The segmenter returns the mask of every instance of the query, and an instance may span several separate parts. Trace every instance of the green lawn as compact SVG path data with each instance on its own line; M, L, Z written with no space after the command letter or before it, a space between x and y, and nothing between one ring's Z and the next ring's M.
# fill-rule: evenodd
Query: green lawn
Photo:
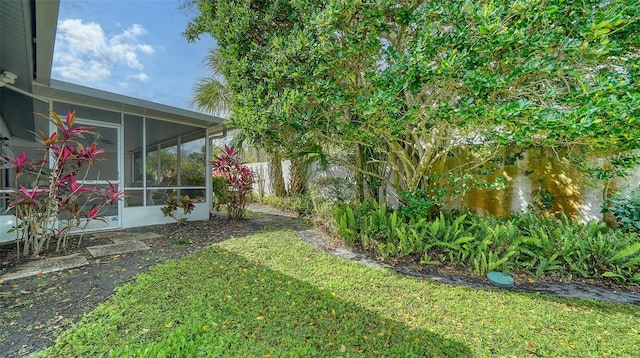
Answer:
M302 242L291 231L276 231L233 239L185 258L155 267L118 291L113 298L83 318L81 322L59 337L55 346L41 356L185 357L190 356L276 357L329 356L333 357L374 356L472 356L637 357L640 345L640 307L554 298L546 296L450 286L399 275L386 270L367 267L326 254Z

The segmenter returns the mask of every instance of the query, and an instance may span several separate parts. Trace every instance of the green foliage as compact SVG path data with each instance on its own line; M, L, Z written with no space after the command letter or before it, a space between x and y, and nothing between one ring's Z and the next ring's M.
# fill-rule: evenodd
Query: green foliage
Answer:
M329 176L317 178L310 185L310 194L315 208L319 208L327 206L331 206L340 203L348 203L354 201L354 196L353 183L347 178Z
M205 162L203 158L202 160L198 161L191 161L187 163L181 163L181 170L180 174L181 178L181 185L188 186L205 186Z
M226 205L226 203L228 192L229 183L225 176L213 176L212 179L213 203L213 209L219 212L222 206Z
M626 231L640 233L640 187L635 189L628 195L617 194L616 196L608 200L602 210L603 213L608 212L612 212L619 226Z
M167 199L164 206L160 208L164 216L169 216L176 220L177 225L180 226L184 225L187 221L187 215L191 213L195 207L195 203L197 203L197 198L190 198L189 195L185 195L178 200L172 197ZM176 211L179 209L183 210L179 217L175 217Z
M373 243L379 242L387 238L392 238L396 236L397 229L401 223L397 220L398 216L396 212L388 212L385 204L379 205L376 201L372 201L352 206L348 204L342 204L334 209L334 214L337 225L338 233L349 243L361 242L363 246L368 247Z
M296 152L313 145L342 149L357 157L353 162L337 156L331 159L348 166L367 177L366 183L387 182L397 190L431 189L443 184L433 181L445 161L463 147L472 153L453 173L459 179L476 173L479 167L501 156L507 147L585 145L603 156L631 155L638 147L640 94L636 79L640 76L640 4L637 0L601 1L524 1L501 0L488 2L456 1L432 2L396 1L280 1L258 2L247 0L220 1L196 0L199 12L185 32L189 41L207 33L217 39L222 73L233 93L231 123L245 132L250 140ZM357 180L361 188L366 180ZM383 170L371 169L372 164Z
M305 243L290 231L275 231L229 240L205 249L199 253L155 267L118 291L114 296L67 331L59 335L54 346L36 355L40 357L156 357L217 356L240 357L291 357L332 356L435 357L546 356L550 357L633 356L637 354L637 325L640 308L636 306L550 297L545 295L478 289L440 284L362 265L329 255Z
M379 206L374 202L354 206L342 205L334 211L336 232L350 244L359 244L367 248L375 248L383 258L416 255L421 257L422 263L438 265L448 263L460 265L480 276L494 270L528 274L537 279L543 275L552 275L569 279L576 277L595 279L609 278L629 284L640 284L640 239L637 235L609 229L603 223L591 222L583 225L564 216L559 220L552 217L540 217L530 213L517 215L504 219L467 214L455 217L442 213L432 221L399 211L390 211L383 205Z
M268 204L280 209L289 210L294 212L300 216L311 216L314 212L314 208L313 203L309 195L289 195L284 197L268 196L263 198L263 203Z
M192 103L205 112L216 115L227 115L231 107L231 101L232 93L224 81L220 80L221 73L220 72L223 60L215 48L210 51L208 58L208 66L212 73L210 77L198 81L194 89L195 94Z
M549 213L553 209L553 205L556 198L551 191L545 188L539 188L532 201L529 205L531 210L537 213Z
M176 173L175 173L177 161L177 151L166 148L159 151L149 152L146 159L146 174L148 180L153 180L156 184L163 183L161 182L176 184ZM157 172L159 168L161 172ZM175 148L169 148L174 150Z
M590 178L601 181L606 183L616 178L628 176L630 169L636 168L640 163L640 157L637 152L630 152L628 153L623 152L619 153L612 153L602 165L594 165L588 161L588 157L570 158L578 164L580 169ZM601 153L598 154L602 157Z
M418 218L423 217L429 217L431 218L438 215L439 211L439 207L443 204L442 199L440 195L435 196L423 189L418 189L414 191L402 191L398 193L400 199L403 205L400 209L405 216Z

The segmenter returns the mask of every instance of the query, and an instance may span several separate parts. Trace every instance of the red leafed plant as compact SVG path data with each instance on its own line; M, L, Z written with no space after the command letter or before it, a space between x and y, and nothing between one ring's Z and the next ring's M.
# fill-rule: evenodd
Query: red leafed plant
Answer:
M44 146L43 160L32 160L27 158L24 152L17 157L1 156L5 163L2 168L14 169L17 177L25 176L32 180L33 188L27 188L21 185L18 190L10 194L13 199L9 205L9 210L15 209L16 224L9 232L15 231L17 236L18 254L25 256L36 256L49 247L52 239L57 241L56 250L66 249L69 235L73 229L83 230L91 220L101 220L100 216L105 206L114 205L122 198L123 193L116 184L111 184L106 189L84 186L82 183L88 172L87 168L97 161L104 150L97 148L95 143L85 147L80 140L90 136L99 137L90 127L75 126L75 111L69 111L63 121L56 112L50 111L50 117L41 116L50 121L57 129L51 136L41 131L36 139ZM79 173L84 173L84 177L79 178Z
M214 157L212 164L214 177L224 177L228 184L228 188L225 199L225 203L227 207L228 218L231 220L239 220L244 217L246 210L246 206L249 201L255 179L255 173L241 161L239 150L231 146L226 146L220 155Z

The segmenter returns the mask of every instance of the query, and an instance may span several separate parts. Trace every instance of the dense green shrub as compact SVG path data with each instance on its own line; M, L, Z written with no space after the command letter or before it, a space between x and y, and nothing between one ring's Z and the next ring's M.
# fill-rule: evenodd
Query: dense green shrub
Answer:
M289 210L294 212L301 216L311 216L314 211L313 203L309 195L289 195L285 197L280 197L270 196L263 198L263 203L268 204L277 208L285 210Z
M226 200L228 193L228 189L229 183L227 179L223 176L213 176L212 179L213 204L213 209L219 212L222 206L226 205Z
M403 212L402 213L410 217L426 217L433 218L438 216L439 208L442 204L441 199L435 197L427 191L422 189L419 189L414 191L402 191L398 193L400 200L404 205L399 209Z
M640 187L635 189L627 196L619 194L608 200L607 205L603 207L602 212L612 212L619 226L626 231L640 233Z
M349 178L333 177L322 177L314 180L310 185L310 194L313 204L316 209L323 208L338 203L352 202L354 198L353 184Z
M543 274L559 276L568 279L575 277L598 279L604 277L631 284L640 284L640 238L635 234L607 228L604 224L597 222L582 224L564 216L559 219L551 217L540 217L530 213L515 215L508 218L484 217L473 214L455 216L442 213L432 220L407 214L401 210L397 211L390 210L385 206L372 202L354 206L342 205L334 209L335 231L349 243L375 249L383 258L419 255L422 263L439 265L445 263L461 265L478 275L495 270L514 273L526 273L538 278Z

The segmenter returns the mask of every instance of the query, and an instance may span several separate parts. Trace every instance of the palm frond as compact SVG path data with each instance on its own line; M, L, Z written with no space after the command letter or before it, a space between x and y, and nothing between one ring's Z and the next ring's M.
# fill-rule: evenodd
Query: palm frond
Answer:
M209 52L207 59L207 66L212 72L214 76L222 77L224 60L219 53L217 48L212 48Z
M214 114L228 113L231 108L232 93L226 85L218 79L214 77L210 77L200 80L196 85L194 91L195 93L192 102L198 109Z

